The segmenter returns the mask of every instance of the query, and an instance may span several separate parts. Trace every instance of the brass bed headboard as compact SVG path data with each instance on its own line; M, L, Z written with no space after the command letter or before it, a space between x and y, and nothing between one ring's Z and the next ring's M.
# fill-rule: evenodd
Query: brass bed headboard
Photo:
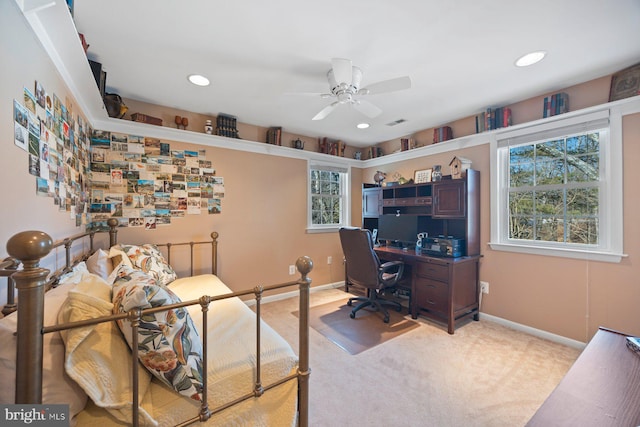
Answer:
M56 286L61 276L71 271L76 264L87 259L96 250L95 243L95 234L107 232L109 236L109 247L115 246L118 242L118 219L110 218L107 222L109 227L108 231L94 230L85 232L51 243L48 253L56 248L64 246L65 250L65 263L63 268L50 274L44 286L46 290ZM206 241L174 243L160 243L155 246L167 248L167 262L171 265L171 254L174 247L190 246L190 275L194 275L194 247L198 245L211 245L211 273L217 275L217 241L219 234L215 231L210 234L211 240ZM0 277L7 277L7 292L6 303L2 309L2 314L5 316L17 310L17 305L15 299L15 283L11 275L17 271L21 263L13 255L0 262ZM72 253L73 245L86 239L89 241L88 251L84 251L78 256L74 257Z

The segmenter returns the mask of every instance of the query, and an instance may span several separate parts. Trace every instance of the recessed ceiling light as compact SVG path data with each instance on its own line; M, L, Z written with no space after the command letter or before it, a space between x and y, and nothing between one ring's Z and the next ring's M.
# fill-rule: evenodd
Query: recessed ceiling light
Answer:
M369 127L371 125L368 123L359 123L358 125L357 123L357 128L360 129L365 129Z
M525 55L516 60L515 65L519 67L524 67L532 65L542 60L545 56L547 52L541 51L535 51L537 52L532 52Z
M209 79L201 75L195 74L193 74L188 76L188 80L193 84L199 86L208 86L210 83Z

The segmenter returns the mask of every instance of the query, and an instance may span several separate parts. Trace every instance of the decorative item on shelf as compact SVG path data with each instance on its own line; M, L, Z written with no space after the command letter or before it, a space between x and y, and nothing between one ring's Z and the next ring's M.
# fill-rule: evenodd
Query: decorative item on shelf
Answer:
M303 141L299 138L292 141L292 147L296 149L300 149L303 150L304 148L304 141Z
M512 125L512 116L511 109L507 107L500 107L498 108L487 108L486 112L481 113L475 117L476 134L482 132L510 126Z
M447 126L442 126L444 127L435 128L433 132L433 144L448 140L453 139L453 135L451 127Z
M319 152L326 154L343 157L346 146L342 141L338 140L333 140L326 137L318 138L318 142Z
M408 183L407 179L402 176L399 172L394 172L391 177L392 181L386 183L387 186L394 185L402 185Z
M432 177L432 181L437 182L441 181L442 179L441 165L435 165L433 166Z
M545 118L568 112L569 110L569 101L568 94L562 92L544 98L543 107L543 118Z
M466 171L471 168L471 164L472 164L471 160L460 156L455 156L449 164L451 173L451 179L457 179L462 178L466 176Z
M414 173L414 182L417 184L423 183L427 183L432 181L432 173L433 171L430 167L429 169L417 170Z
M151 124L159 126L162 126L162 119L154 117L139 113L134 113L131 115L131 119L136 122Z
M366 150L368 150L368 159L371 159L383 156L385 154L384 153L381 147L370 147Z
M105 94L106 82L106 72L102 70L102 64L96 61L88 60L91 70L99 90L100 96L104 98Z
M401 138L401 151L406 151L411 149L415 147L414 146L413 139L409 138Z
M210 120L206 120L204 128L206 134L212 135L213 133L214 127L213 129L212 121Z
M112 93L108 93L104 95L103 101L105 106L109 117L117 118L121 119L129 109L124 103L120 95Z
M188 125L188 118L179 116L175 116L175 122L176 124L178 129L182 129L186 130L186 128Z
M379 187L380 185L381 187L382 183L386 177L386 175L385 173L381 171L377 171L374 176L373 178L375 182Z
M353 158L357 160L361 160L362 154L362 152L361 151L358 151L354 152Z
M236 117L223 113L219 113L216 119L216 135L223 136L231 138L239 138L238 134L237 125L237 121Z
M638 95L640 95L640 63L637 64L622 70L612 75L609 99L610 102Z
M282 129L281 127L271 127L267 129L266 140L267 144L276 145L281 145L281 141Z

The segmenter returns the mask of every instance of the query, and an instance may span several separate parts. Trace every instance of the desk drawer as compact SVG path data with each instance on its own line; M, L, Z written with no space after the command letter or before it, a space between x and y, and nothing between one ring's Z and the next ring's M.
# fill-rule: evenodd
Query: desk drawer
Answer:
M448 281L449 272L449 268L448 264L443 264L432 262L417 262L417 270L416 272L419 276L431 278L444 281Z
M448 289L447 284L442 282L428 279L418 279L415 284L416 302L418 309L424 309L435 312L442 313L447 313Z

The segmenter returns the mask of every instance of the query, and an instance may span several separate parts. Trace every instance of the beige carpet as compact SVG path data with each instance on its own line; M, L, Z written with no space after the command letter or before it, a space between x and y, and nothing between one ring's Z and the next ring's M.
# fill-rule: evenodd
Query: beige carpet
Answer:
M357 355L351 355L339 348L314 329L310 330L310 425L315 427L360 426L515 427L524 425L556 386L577 357L580 351L482 320L472 321L457 329L454 335L449 335L444 327L419 317L418 327ZM297 349L297 319L292 313L297 307L297 299L289 299L262 305L263 318ZM340 288L311 293L311 306L343 300L346 295Z
M419 326L417 322L410 320L409 316L397 311L393 307L388 308L390 318L388 323L383 323L383 314L366 308L359 310L353 320L350 316L353 307L348 306L346 299L313 306L311 309L309 321L311 327L320 333L336 345L352 355L358 354L366 350L388 341ZM292 313L297 316L297 310Z

